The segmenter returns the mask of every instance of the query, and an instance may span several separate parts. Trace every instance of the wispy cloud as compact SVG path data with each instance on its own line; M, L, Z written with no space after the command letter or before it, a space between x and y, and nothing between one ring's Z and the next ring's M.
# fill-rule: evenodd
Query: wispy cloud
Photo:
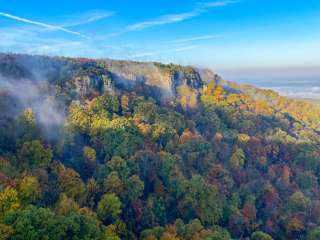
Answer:
M200 47L196 45L191 45L193 46L187 46L178 48L174 48L162 50L149 52L145 52L136 54L131 56L133 59L146 57L160 55L168 53L180 52L194 49L198 47Z
M198 16L206 12L211 8L223 7L232 4L239 2L240 1L232 0L223 0L219 1L209 2L203 3L199 3L197 7L191 11L183 13L175 14L169 14L158 17L157 18L141 22L126 26L126 30L128 32L133 31L137 31L156 26L161 25L170 24L184 21Z
M222 35L203 35L205 36L200 36L187 38L174 40L169 42L170 43L184 43L196 41L212 39L216 39L222 37Z
M180 22L199 15L201 12L201 10L200 9L196 9L196 10L189 12L178 14L172 14L161 16L155 19L150 20L134 24L128 26L125 28L129 31L138 31L147 28L159 25L163 25L168 24Z
M76 40L67 38L61 36L54 38L43 36L41 32L37 31L36 32L32 24L27 26L0 27L0 31L1 35L0 40L0 52L16 52L28 54L59 56L81 57L104 58L115 58L120 59L130 55L137 51L138 47L132 44L107 44L103 41L97 41L94 39L89 40L80 38Z
M69 19L64 21L63 27L72 27L79 26L83 25L88 24L102 20L113 16L115 13L111 11L101 10L92 10L87 12L79 14L65 16L65 18ZM70 20L70 17L71 19L75 19L74 20Z
M28 19L12 15L7 13L1 12L0 11L0 16L1 16L14 20L21 22L30 24L38 26L51 30L56 30L65 32L71 34L87 39L89 39L89 37L85 35L75 31L70 30L64 27L48 24L41 22Z
M236 3L237 3L241 0L223 0L219 1L215 1L211 2L198 3L204 7L209 8L221 7Z

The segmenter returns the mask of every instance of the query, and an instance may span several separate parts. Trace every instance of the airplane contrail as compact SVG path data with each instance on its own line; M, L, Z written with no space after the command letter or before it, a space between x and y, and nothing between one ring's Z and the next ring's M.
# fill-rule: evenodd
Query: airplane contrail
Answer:
M49 29L53 30L57 30L65 32L71 34L79 36L86 39L90 39L89 37L85 35L78 32L73 31L60 26L57 26L35 21L29 19L23 18L6 13L2 12L0 12L0 16L1 16L12 19L17 21L31 24L35 25Z

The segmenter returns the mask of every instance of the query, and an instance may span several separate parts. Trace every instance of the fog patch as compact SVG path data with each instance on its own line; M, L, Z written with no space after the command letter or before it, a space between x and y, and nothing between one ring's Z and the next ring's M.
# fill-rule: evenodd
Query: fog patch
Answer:
M23 109L28 108L32 108L37 120L40 125L41 129L47 137L51 138L57 136L57 132L56 131L57 127L61 127L63 125L65 118L65 113L64 106L62 101L58 101L55 95L55 91L44 81L36 81L28 79L14 79L6 78L0 75L0 92L7 92L18 101L18 108Z

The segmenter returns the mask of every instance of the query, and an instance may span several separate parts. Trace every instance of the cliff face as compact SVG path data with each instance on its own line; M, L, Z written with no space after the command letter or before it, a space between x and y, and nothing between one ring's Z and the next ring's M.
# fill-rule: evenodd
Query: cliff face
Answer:
M145 63L125 61L116 61L108 60L100 62L101 65L111 73L111 78L119 89L131 90L132 88L145 87L153 96L157 96L162 101L167 101L177 97L179 97L179 89L184 88L189 88L197 92L202 88L205 82L201 77L199 72L197 69L190 67L183 67L175 65L166 65L155 63Z
M176 65L166 65L155 63L145 63L126 61L100 60L59 58L53 58L37 56L17 55L12 55L2 54L0 57L0 74L4 77L11 79L27 79L38 83L45 82L54 84L58 84L63 88L67 87L76 93L79 99L93 95L100 94L105 91L127 91L140 89L145 94L150 94L162 102L165 102L181 96L181 92L189 94L196 98L205 83L213 81L218 81L220 78L209 70L198 69L191 67L184 67Z

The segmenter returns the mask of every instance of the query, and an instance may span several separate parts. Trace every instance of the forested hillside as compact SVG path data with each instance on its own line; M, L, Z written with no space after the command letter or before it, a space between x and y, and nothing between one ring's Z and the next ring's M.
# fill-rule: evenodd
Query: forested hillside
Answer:
M260 90L254 87L227 82L217 75L208 70L156 63L146 63L122 61L60 58L7 54L0 54L0 240L42 239L83 239L116 240L120 239L159 240L215 240L238 239L266 240L277 239L320 239L320 105L285 98L270 90Z

